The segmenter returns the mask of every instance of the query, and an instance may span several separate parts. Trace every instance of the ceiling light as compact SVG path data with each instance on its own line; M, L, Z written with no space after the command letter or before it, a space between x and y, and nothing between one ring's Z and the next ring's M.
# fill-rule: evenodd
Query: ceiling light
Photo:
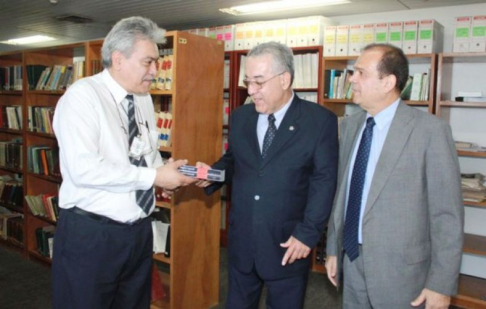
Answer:
M12 45L24 45L36 43L50 41L55 40L57 39L48 36L38 35L34 35L36 36L32 36L20 38L11 39L4 41L0 41L0 43Z
M220 11L230 14L235 15L241 15L256 14L265 13L295 9L300 9L317 7L349 3L352 1L348 0L283 0L278 1L270 1L238 6L227 8L220 9Z

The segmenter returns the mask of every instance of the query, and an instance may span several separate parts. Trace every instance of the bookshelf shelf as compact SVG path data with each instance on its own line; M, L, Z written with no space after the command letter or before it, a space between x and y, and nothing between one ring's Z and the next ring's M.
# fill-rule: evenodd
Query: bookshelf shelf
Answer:
M458 306L465 308L486 308L486 280L480 278L464 275L460 275L459 280L458 288L458 292L456 296L451 299L451 305Z
M0 170L11 172L11 173L22 174L23 172L22 170L15 168L8 167L4 166L0 166Z
M62 96L65 92L64 90L31 90L27 91L28 94L32 94L49 95Z
M0 202L0 206L3 207L4 207L14 212L21 213L23 213L23 208L20 207L20 208L16 206L13 206L3 202Z
M436 93L436 115L442 118L450 123L453 133L457 134L457 140L463 138L467 141L470 136L481 136L485 128L482 119L486 102L457 102L452 100L459 91L469 91L469 89L484 90L482 81L477 79L478 74L482 74L486 63L486 53L441 53L438 57L438 73ZM450 304L463 308L486 308L486 280L468 275L460 275L457 295L453 296ZM486 237L469 234L465 234L463 252L480 256L480 260L486 258ZM486 158L486 152L478 152L458 150L458 156L464 157L460 161L461 169L468 170L474 168L478 173L484 170L484 161L470 159L475 158ZM475 225L472 221L468 223L468 211L475 211L477 216L486 210L486 201L480 202L463 201L464 206L469 206L466 210L466 223ZM467 126L463 128L457 119L462 116L473 114L479 118L468 119ZM474 229L485 230L477 226ZM479 208L473 210L469 207ZM467 110L474 107L473 111ZM464 137L459 134L468 135Z
M486 202L477 202L463 201L464 205L469 206L477 207L486 208Z
M486 152L480 152L466 151L458 150L458 154L459 156L470 157L486 158Z
M161 208L168 209L170 210L172 207L171 203L166 202L162 202L158 201L157 203L156 201L156 206Z
M51 176L39 174L34 173L30 172L29 171L28 175L36 178L44 180L55 183L60 184L62 183L62 179L61 177Z
M49 258L42 255L35 250L33 250L29 249L29 256L42 261L49 264L52 264L52 259Z
M46 217L33 215L30 211L29 209L28 214L28 215L32 217L33 218L40 220L44 222L52 225L54 225L58 224L54 221Z
M54 134L49 133L35 132L31 131L27 131L27 134L30 135L45 138L51 139L55 140L56 138Z
M23 134L22 130L8 129L4 128L0 128L0 133L6 133L16 135L21 135Z
M0 237L0 243L4 244L18 251L23 253L24 249L24 244L17 241L17 240L10 237L9 237L6 239Z
M160 148L159 146L159 151L162 152L172 153L173 152L173 148L171 147L165 147L161 146Z
M444 101L440 101L440 106L445 107L465 107L482 108L486 108L486 102L459 102L448 100Z
M479 255L486 256L486 237L484 236L475 235L471 234L465 234L464 239L464 247L463 251L466 253L474 254Z
M166 263L167 264L171 264L171 262L170 257L166 257L164 254L160 253L157 254L155 254L154 253L153 258L156 260L160 262Z
M22 91L14 90L0 90L0 95L4 95L17 96L22 96L23 94L23 92Z
M169 96L173 95L173 91L171 90L152 90L151 89L150 94L153 95Z

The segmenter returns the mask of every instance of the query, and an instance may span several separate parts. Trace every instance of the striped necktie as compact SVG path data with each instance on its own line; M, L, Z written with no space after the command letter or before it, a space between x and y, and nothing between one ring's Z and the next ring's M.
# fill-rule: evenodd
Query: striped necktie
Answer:
M128 115L129 123L128 127L129 131L129 147L131 146L134 139L139 134L139 130L137 124L135 116L135 111L133 95L127 95L126 98L128 101ZM153 186L147 190L136 190L136 202L142 209L148 215L154 202L154 197ZM143 167L147 167L146 161L143 155L138 159L132 157L128 157L132 165Z

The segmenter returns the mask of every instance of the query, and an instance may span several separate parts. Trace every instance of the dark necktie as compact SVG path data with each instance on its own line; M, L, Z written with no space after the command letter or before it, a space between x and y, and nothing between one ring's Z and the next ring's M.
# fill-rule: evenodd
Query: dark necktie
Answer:
M139 131L135 117L135 111L134 104L133 95L127 95L126 97L128 101L128 115L129 123L128 127L129 131L129 147L131 146L134 139L138 134L139 136ZM136 202L142 209L148 215L153 203L154 199L153 186L149 190L136 190ZM133 157L129 157L130 163L136 166L147 167L147 165L144 156L142 155L139 160Z
M355 260L359 255L358 232L359 226L360 212L363 190L370 151L373 135L373 128L375 124L374 119L371 117L367 119L366 127L363 132L356 157L352 174L344 227L343 246L346 253L351 261Z
M262 151L262 156L264 159L276 134L277 130L275 123L275 116L271 113L268 117L268 128L264 137Z

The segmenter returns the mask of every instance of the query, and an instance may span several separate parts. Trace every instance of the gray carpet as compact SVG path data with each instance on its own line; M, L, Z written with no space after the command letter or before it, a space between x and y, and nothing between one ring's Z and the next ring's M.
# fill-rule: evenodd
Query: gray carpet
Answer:
M20 253L0 245L0 309L51 309L50 267L35 262L26 260ZM341 297L328 281L324 275L311 272L307 291L305 305L305 309L336 308L340 308ZM228 280L226 271L227 267L226 249L222 247L221 252L220 283L220 304L212 309L224 308ZM264 308L265 292L262 297L261 308Z

